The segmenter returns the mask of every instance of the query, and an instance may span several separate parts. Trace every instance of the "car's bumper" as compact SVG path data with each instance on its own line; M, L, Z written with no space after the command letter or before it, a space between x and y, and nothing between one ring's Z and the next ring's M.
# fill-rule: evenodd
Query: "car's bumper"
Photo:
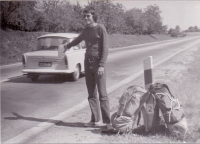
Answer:
M70 70L62 70L48 69L23 69L22 72L25 73L33 73L48 74L60 74L71 73L74 71Z

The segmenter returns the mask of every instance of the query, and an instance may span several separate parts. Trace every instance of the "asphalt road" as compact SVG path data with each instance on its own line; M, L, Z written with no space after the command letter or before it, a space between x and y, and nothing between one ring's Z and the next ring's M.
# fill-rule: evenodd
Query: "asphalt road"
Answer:
M21 72L22 66L18 66L4 68L1 68L1 133L2 143L20 134L26 130L38 125L39 123L47 121L49 117L50 118L64 111L81 102L87 98L87 93L86 89L84 76L80 78L77 82L72 82L68 80L63 81L60 77L56 76L40 76L37 82L33 83L31 80L26 78L26 76L23 76ZM156 63L178 51L185 48L195 44L195 43L200 42L200 37L193 37L189 38L179 39L176 40L150 44L136 46L125 48L114 49L109 51L109 56L107 62L107 86L108 88L112 86L133 74L137 73L139 71L143 70L143 60L149 56L153 56L153 62Z

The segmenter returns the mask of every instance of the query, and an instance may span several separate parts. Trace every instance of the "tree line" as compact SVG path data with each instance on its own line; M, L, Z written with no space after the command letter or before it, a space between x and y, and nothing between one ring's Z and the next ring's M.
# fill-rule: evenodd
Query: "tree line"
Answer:
M117 3L115 4L110 0L97 0L89 2L83 7L77 2L76 4L72 4L65 0L48 0L38 1L1 1L1 28L3 29L10 28L15 30L28 31L33 31L56 32L81 32L84 27L84 22L82 17L82 13L85 8L93 8L97 12L98 18L98 22L104 24L109 34L117 34L115 33L124 34L156 34L167 33L167 25L163 25L162 18L160 15L161 11L157 5L150 5L143 9L135 8L128 10L125 9L122 4Z

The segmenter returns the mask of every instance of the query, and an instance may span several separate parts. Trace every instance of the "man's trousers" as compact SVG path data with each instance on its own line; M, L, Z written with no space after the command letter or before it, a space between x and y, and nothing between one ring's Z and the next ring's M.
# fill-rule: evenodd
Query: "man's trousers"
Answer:
M102 117L103 123L110 123L110 109L108 96L106 88L106 76L105 67L104 70L104 74L100 77L98 77L97 70L98 72L99 62L97 61L95 61L91 63L89 61L85 60L85 74L86 84L88 92L88 99L91 110L92 115L91 116L91 122L97 122L101 120L101 116L102 113ZM97 91L98 89L99 97L98 99ZM101 109L101 113L100 115L100 108Z

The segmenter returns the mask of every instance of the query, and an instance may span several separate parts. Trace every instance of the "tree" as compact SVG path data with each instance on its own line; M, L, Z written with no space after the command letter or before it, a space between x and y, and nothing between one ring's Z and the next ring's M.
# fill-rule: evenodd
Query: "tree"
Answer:
M162 19L160 15L161 12L158 6L156 5L152 6L151 4L150 6L146 6L148 7L144 9L145 18L146 18L148 24L147 29L148 27L148 34L159 33L161 32L162 26Z
M1 28L5 28L4 29L8 27L14 29L24 30L28 30L28 31L33 29L35 25L34 20L34 15L35 15L37 11L36 12L35 8L34 8L37 2L35 1L1 1Z
M83 7L81 7L79 3L72 5L66 0L46 0L38 1L1 1L1 27L9 27L13 29L18 29L26 31L37 31L60 32L81 32L84 27L84 20L82 17ZM98 16L98 22L103 24L107 30L109 34L117 33L124 34L144 34L165 33L168 27L162 23L162 19L160 15L161 12L158 6L154 5L147 6L145 9L141 9L135 8L126 11L122 4L117 3L113 3L112 0L92 0L83 8L94 8ZM190 30L195 31L199 30L197 26L190 28ZM179 30L180 27L175 29Z
M170 29L169 34L173 37L178 37L178 31L177 33L176 29Z
M82 8L78 2L77 3L77 4L73 6L73 11L72 16L73 14L72 20L70 24L70 26L69 30L72 31L77 32L81 32L83 30L84 26L84 21L82 17L83 8Z
M189 32L194 32L195 30L193 26L190 26L188 29Z
M198 32L198 27L196 26L194 26L194 31L197 32Z
M45 0L43 1L39 1L37 7L38 10L41 11L42 15L41 16L38 20L38 23L42 24L45 31L52 32L57 32L64 31L62 32L69 31L70 24L72 20L73 7L72 6L69 2L65 1L55 0Z
M173 37L177 37L180 36L180 27L178 25L174 28L176 29L173 29L171 28L168 33Z
M141 9L139 9L133 8L133 9L126 11L126 16L125 21L126 19L126 24L129 28L129 32L132 34L138 33L136 34L142 34L146 32L147 30L147 22Z
M111 0L98 0L94 1L88 2L88 6L87 4L86 8L91 8L95 9L95 10L97 14L99 19L98 21L103 24L104 24L106 29L107 29L108 33L125 33L123 32L127 29L126 28L124 17L124 7L120 4L116 4L116 5L111 2Z
M167 29L168 29L167 25L163 25L162 28L162 32L166 34L167 34Z
M178 24L175 28L176 32L179 33L181 32L180 26Z

